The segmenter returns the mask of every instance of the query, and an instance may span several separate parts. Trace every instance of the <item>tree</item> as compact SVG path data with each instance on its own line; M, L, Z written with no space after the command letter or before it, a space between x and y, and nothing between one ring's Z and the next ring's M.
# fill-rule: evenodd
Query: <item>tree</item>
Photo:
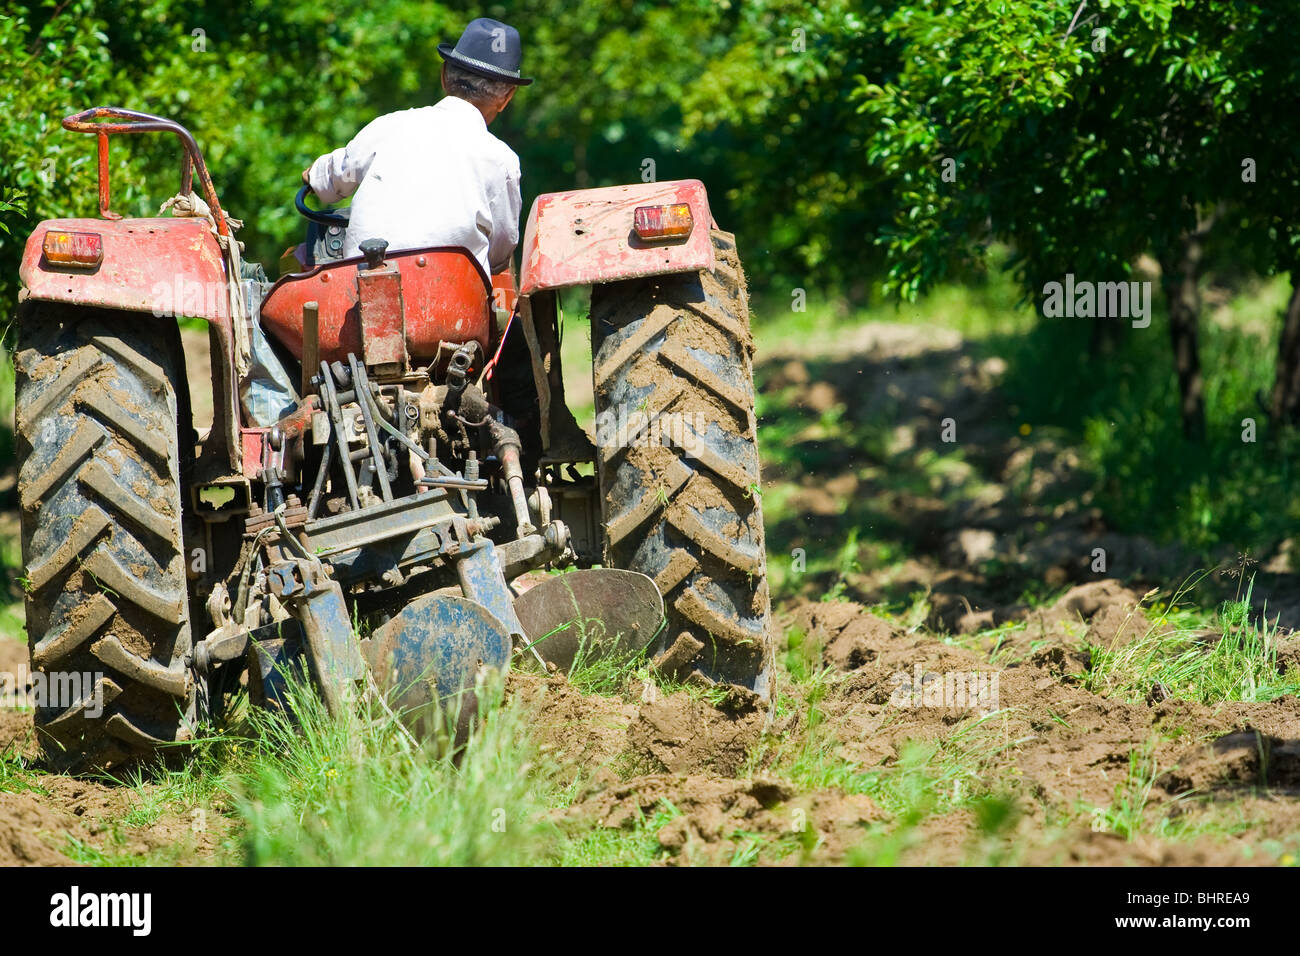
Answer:
M1137 255L1148 251L1159 261L1180 393L1180 416L1188 438L1201 438L1205 427L1197 332L1200 305L1197 286L1209 233L1261 213L1241 187L1241 149L1260 138L1231 139L1248 107L1257 101L1267 60L1252 31L1262 13L1259 3L1151 1L1122 5L1100 0L1096 13L1070 27L1061 6L1042 0L1028 2L956 5L922 1L900 9L883 28L900 36L906 47L896 74L860 83L861 110L874 122L867 156L894 183L893 225L886 235L890 289L907 297L932 284L994 239L1010 242L1017 255L1012 264L1028 298L1037 298L1045 283L1070 273L1103 282L1126 278ZM1300 121L1278 107L1268 113L1278 123L1267 134L1284 144ZM951 185L939 177L944 158L954 159L958 175Z

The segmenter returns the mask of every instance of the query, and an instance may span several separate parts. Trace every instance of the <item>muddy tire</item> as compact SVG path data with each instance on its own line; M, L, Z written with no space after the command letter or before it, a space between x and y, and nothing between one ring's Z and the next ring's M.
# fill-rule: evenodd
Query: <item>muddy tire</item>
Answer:
M176 393L185 387L179 338L157 320L120 312L41 305L25 307L20 314L16 360L18 485L26 595L26 619L34 682L43 673L48 691L36 700L35 725L48 760L57 768L71 771L112 768L155 753L167 743L187 739L194 712L194 685L185 659L191 648L182 530Z
M665 599L669 625L653 651L673 645L684 631L704 646L679 674L696 670L712 680L745 686L768 698L773 658L759 475L747 293L732 235L714 230L715 268L710 272L655 277L593 287L591 305L598 471L603 513L605 564L641 572L654 579Z

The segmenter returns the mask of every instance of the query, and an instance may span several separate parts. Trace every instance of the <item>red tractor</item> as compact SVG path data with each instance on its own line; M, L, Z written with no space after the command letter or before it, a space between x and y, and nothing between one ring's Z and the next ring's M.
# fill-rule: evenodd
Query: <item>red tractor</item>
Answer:
M95 108L64 119L64 128L98 137L100 218L43 221L27 241L16 352L19 489L31 666L55 689L62 674L91 675L78 694L40 701L35 721L49 759L69 769L120 765L185 739L243 683L254 703L279 704L286 674L299 666L334 712L370 692L390 695L417 722L464 695L482 666L505 668L517 654L567 667L580 647L634 649L670 662L679 678L739 686L769 697L772 661L746 290L732 235L718 231L699 181L636 184L538 196L527 221L517 290L513 272L489 277L464 248L394 250L373 239L356 259L340 258L347 213L297 208L311 221L298 263L273 283L241 254L193 136L176 122L124 109ZM180 189L170 218L124 218L110 211L108 148L112 134L174 132L183 146ZM596 431L594 443L563 403L557 289L590 284ZM199 316L209 325L213 425L196 432L177 316ZM519 576L574 565L592 570Z

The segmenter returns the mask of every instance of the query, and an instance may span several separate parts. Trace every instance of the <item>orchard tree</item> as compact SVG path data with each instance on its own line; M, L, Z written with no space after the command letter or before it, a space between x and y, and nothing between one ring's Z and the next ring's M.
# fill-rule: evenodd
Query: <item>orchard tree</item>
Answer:
M1198 291L1207 240L1215 230L1237 230L1264 215L1261 192L1250 193L1242 179L1242 149L1266 135L1286 144L1300 119L1285 113L1283 96L1269 114L1276 126L1246 133L1245 115L1268 85L1263 45L1253 30L1264 15L1260 4L1208 0L1079 3L1071 8L1045 0L959 5L923 1L900 9L883 28L904 38L905 48L897 75L863 79L858 89L863 113L874 126L866 156L895 184L893 226L883 237L889 256L888 285L902 296L916 295L991 240L1009 241L1017 254L1013 266L1027 296L1038 298L1045 284L1069 274L1104 282L1124 278L1141 252L1149 252L1159 263L1177 375L1183 431L1192 440L1204 435L1205 413L1197 334L1201 304ZM1275 257L1295 227L1293 218L1269 253ZM953 160L955 181L942 179L943 163ZM1268 256L1255 267L1266 272L1278 264Z

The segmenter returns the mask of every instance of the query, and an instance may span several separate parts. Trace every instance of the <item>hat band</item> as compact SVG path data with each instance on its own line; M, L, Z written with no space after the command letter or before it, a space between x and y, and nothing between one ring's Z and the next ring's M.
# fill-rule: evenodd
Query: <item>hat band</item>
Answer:
M452 50L456 58L469 64L508 76L521 79L519 70L513 71L509 71L495 65L469 56L457 50Z

